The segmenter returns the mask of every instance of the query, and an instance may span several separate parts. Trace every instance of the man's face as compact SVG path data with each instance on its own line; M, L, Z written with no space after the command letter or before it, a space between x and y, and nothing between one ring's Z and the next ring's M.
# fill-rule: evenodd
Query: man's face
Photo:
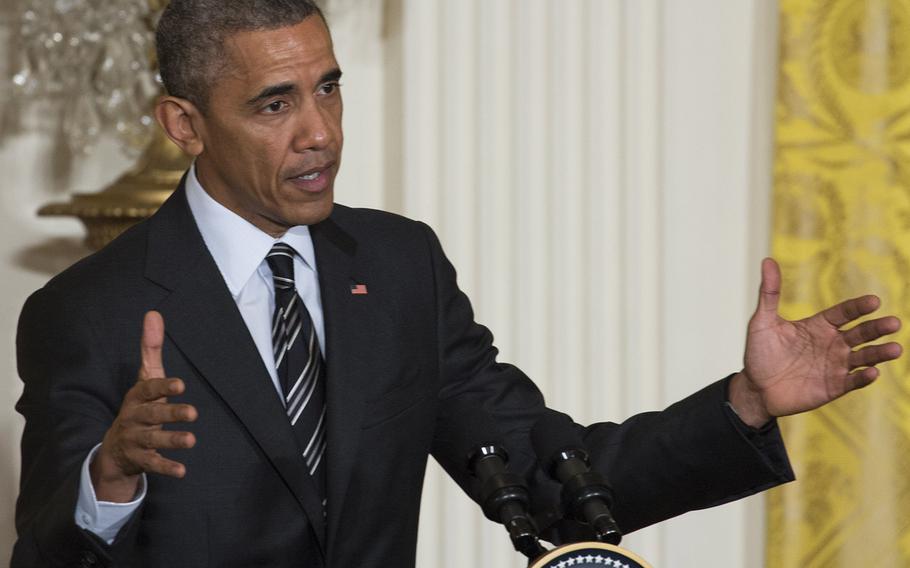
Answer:
M339 167L343 142L341 123L343 106L338 82L341 75L327 28L320 17L312 16L293 26L273 30L240 32L228 37L225 43L226 72L211 88L207 111L196 127L204 146L196 161L197 174L201 184L217 201L271 235L280 236L291 226L317 223L326 218L332 210L334 179Z

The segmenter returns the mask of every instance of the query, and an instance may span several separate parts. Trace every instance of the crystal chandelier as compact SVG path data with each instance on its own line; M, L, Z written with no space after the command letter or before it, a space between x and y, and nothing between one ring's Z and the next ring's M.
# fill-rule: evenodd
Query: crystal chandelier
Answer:
M30 0L21 15L19 61L12 78L14 95L25 102L40 99L55 101L59 110L63 136L75 154L90 152L102 133L111 132L123 141L123 149L136 155L147 147L154 131L154 121L150 113L152 100L159 90L151 64L153 51L153 19L157 11L145 0Z
M155 72L153 31L156 17L169 0L30 0L21 13L19 63L12 78L15 93L26 102L37 99L54 100L60 110L63 135L75 154L89 152L103 133L113 133L124 143L120 145L128 154L141 155L135 167L100 192L75 194L70 201L45 205L37 212L43 216L76 216L87 228L86 244L93 249L101 248L128 227L153 214L176 187L190 160L166 138L151 116L153 98L162 91Z

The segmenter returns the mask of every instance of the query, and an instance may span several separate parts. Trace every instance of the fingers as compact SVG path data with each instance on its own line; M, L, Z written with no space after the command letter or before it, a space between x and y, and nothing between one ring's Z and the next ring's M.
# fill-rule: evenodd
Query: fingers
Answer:
M880 363L896 359L901 355L902 351L900 344L893 342L877 345L871 345L850 353L848 357L848 366L852 369L860 367L872 367Z
M137 382L126 395L118 420L128 424L157 425L179 422L194 422L198 417L198 411L190 404L166 403L164 397L181 394L185 388L183 381L179 379L152 379Z
M164 430L152 430L138 431L133 434L133 441L136 447L145 450L180 449L188 449L194 447L196 442L195 436L191 433L187 432Z
M144 425L160 425L181 422L194 422L198 416L196 409L192 406L187 404L172 404L151 402L140 405L136 407L128 418L132 422Z
M871 384L879 375L878 369L874 367L868 367L854 372L847 376L853 383L849 386L849 390L854 390L863 388Z
M763 259L761 267L761 281L758 305L757 314L765 313L774 315L777 313L780 297L781 279L781 275L779 266L775 260L770 257Z
M166 376L164 371L162 359L162 349L164 338L164 324L162 316L157 311L150 311L145 314L143 322L143 329L141 341L141 366L139 374L140 379L162 378Z
M840 327L858 318L873 312L880 306L880 301L878 297L873 295L864 296L844 301L823 311L822 315L828 323L835 327Z
M165 458L158 454L160 450L190 449L196 445L196 437L192 432L167 430L163 429L161 425L182 422L194 422L198 416L196 409L189 404L172 404L157 402L146 402L122 412L110 434L110 438L105 440L120 457L117 462L122 472L140 472L155 473L182 478L186 473L185 465Z
M144 455L139 464L144 472L149 473L154 473L182 479L186 474L186 467L181 463L165 458L156 452L149 452Z
M125 399L139 404L154 401L158 401L166 397L180 395L185 391L185 384L181 379L173 378L153 378L138 381L128 392Z
M901 323L899 319L892 316L886 317L864 322L843 333L843 339L851 348L856 347L862 344L874 341L885 335L891 334L896 332L901 328Z

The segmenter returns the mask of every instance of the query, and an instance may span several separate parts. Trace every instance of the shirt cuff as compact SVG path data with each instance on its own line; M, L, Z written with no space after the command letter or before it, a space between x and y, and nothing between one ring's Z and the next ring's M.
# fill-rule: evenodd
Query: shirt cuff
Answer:
M131 516L138 508L146 496L146 474L141 474L139 485L135 498L131 501L126 503L118 503L102 501L98 501L90 477L89 467L101 444L99 443L89 453L82 466L80 481L80 489L75 512L75 521L78 526L95 534L109 545L113 543L119 530L127 523Z

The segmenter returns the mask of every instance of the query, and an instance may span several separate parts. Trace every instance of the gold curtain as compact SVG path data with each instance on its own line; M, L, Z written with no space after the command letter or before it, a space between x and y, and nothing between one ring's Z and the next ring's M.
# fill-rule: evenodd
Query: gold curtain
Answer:
M776 116L776 153L774 191L773 253L781 263L784 276L782 306L783 317L800 318L842 299L873 291L883 299L883 312L898 314L910 331L910 73L910 0L780 0L780 52ZM822 409L781 421L799 481L772 492L768 498L767 566L774 568L853 567L910 567L910 354L883 366L879 380L866 390L854 393ZM897 337L908 352L908 330Z

